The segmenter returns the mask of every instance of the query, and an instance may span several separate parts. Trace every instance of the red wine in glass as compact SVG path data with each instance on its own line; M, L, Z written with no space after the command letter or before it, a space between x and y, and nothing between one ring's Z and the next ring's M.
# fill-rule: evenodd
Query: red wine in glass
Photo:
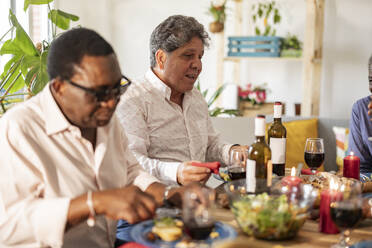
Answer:
M234 180L246 178L246 173L245 168L238 166L240 167L232 167L228 169L228 174L231 180Z
M312 171L314 175L317 169L323 164L325 156L324 149L323 139L321 138L308 138L306 141L304 154L304 158L306 163Z
M310 169L311 168L312 170L316 170L323 164L325 157L324 153L317 153L305 152L304 158L306 163Z
M201 226L194 222L186 222L184 227L185 233L189 236L194 240L204 240L208 238L214 227L214 224L203 225Z
M363 215L362 207L360 206L356 206L355 204L351 204L347 202L343 202L341 201L339 202L333 202L330 206L330 211L331 217L336 226L340 228L352 228L362 219Z

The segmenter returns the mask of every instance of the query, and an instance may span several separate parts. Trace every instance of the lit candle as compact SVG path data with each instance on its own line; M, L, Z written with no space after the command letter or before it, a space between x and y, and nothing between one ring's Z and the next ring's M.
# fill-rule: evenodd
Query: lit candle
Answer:
M330 180L330 185L329 189L325 190L324 189L321 193L320 207L319 211L320 215L320 219L319 226L320 232L331 234L335 234L340 232L334 223L331 218L330 211L330 204L336 200L337 198L342 197L342 196L341 192L337 192L337 183L332 179Z
M343 176L349 178L353 178L359 180L360 178L360 158L357 156L351 151L349 156L346 156L344 159L343 172Z
M291 172L291 176L287 176L282 179L282 183L283 185L287 185L291 187L296 186L298 186L302 181L302 179L296 176L296 168L294 167L292 167Z

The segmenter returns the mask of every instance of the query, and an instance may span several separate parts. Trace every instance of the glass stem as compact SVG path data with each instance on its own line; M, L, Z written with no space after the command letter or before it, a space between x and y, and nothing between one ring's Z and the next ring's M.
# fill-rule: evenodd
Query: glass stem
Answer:
M349 247L350 243L350 230L346 229L348 230L343 231L340 239L340 247Z

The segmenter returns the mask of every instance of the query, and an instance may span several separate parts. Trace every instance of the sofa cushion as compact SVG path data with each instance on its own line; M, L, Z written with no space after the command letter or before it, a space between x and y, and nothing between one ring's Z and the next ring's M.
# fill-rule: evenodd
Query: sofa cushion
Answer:
M312 119L291 121L287 122L283 122L283 124L287 130L287 137L286 160L286 167L293 167L293 166L297 167L297 164L301 162L306 166L304 159L304 150L306 139L311 137L314 138L318 137L318 121L317 117Z
M342 172L343 169L343 160L346 155L346 154L348 147L348 141L349 129L347 128L334 126L332 129L334 133L336 141L336 163L337 165Z

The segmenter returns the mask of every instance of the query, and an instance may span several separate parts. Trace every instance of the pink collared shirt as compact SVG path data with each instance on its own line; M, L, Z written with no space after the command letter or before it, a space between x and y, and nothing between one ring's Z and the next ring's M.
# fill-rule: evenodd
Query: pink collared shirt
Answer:
M95 227L90 228L84 221L65 232L68 210L71 199L86 193L88 190L95 191L123 187L132 183L144 190L156 180L142 169L128 147L128 141L115 114L108 125L97 128L97 138L95 151L89 141L82 137L80 129L67 121L55 101L47 85L41 93L27 101L12 108L0 120L0 243L4 245L23 247L76 247L113 247L115 239L116 221L107 219L103 216L98 216Z
M125 130L129 140L129 146L132 151L139 162L150 174L155 176L164 183L173 184L177 182L177 171L178 167L182 162L195 160L196 161L220 161L226 164L228 163L228 153L232 145L222 141L218 133L216 133L212 125L208 112L208 107L206 102L200 92L195 88L190 91L185 93L183 100L182 108L174 102L170 101L171 89L164 83L149 69L145 75L137 80L128 88L127 92L123 95L116 111L120 121Z

